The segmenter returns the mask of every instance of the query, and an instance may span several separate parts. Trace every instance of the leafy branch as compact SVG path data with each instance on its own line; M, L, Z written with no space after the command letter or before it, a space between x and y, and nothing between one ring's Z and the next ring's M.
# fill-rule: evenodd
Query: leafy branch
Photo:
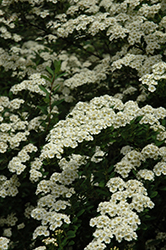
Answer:
M53 85L56 79L61 77L67 73L61 73L61 61L55 61L53 62L54 66L54 69L51 69L51 68L47 66L46 69L50 77L43 75L40 76L49 82L50 82L50 91L47 90L44 86L40 85L39 86L40 89L44 92L45 92L46 96L44 100L45 101L47 105L43 107L44 106L38 106L38 107L43 113L44 114L48 115L48 123L46 129L46 131L48 131L51 123L51 113L54 107L55 106L59 104L64 101L64 99L56 101L57 100L53 101L53 95L55 95L58 90L60 86L58 84L54 86L55 85ZM48 106L49 108L49 113L47 110Z

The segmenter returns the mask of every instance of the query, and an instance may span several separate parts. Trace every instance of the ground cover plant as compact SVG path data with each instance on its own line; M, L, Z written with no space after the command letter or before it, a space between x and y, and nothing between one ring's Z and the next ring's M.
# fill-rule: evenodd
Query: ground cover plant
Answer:
M29 0L25 1L1 0L0 7L0 125L0 249L35 250L94 250L111 249L115 246L119 249L166 249L166 232L165 227L166 213L166 107L166 5L164 0L58 0Z

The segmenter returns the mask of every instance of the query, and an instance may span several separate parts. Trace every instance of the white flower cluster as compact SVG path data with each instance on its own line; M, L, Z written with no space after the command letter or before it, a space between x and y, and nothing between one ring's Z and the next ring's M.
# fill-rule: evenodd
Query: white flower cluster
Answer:
M53 244L54 246L58 246L57 241L55 238L51 238L49 237L41 241L44 242L46 245Z
M159 119L163 119L166 115L166 110L163 108L157 108L159 109L152 108L148 110L148 106L141 108L138 107L137 103L133 101L129 101L124 104L119 99L106 95L102 96L93 98L90 103L84 102L78 102L71 112L69 114L66 119L58 122L50 132L47 139L50 143L45 144L42 150L41 157L43 159L47 158L52 158L56 155L57 158L61 158L61 155L64 147L70 147L75 148L84 140L88 141L93 140L93 135L99 134L101 130L112 126L116 129L120 127L124 127L137 117L143 116L139 124L146 123L151 124L151 119L146 114L146 109L155 119L152 123L160 129L160 124ZM144 116L146 116L146 120L144 120ZM166 134L162 135L166 137ZM117 109L119 111L116 113ZM156 120L156 125L154 123ZM165 131L162 132L165 133Z
M41 95L46 96L46 93L42 91L39 87L39 85L40 85L46 86L46 82L45 79L41 78L41 74L39 73L35 73L33 74L28 78L31 80L25 80L20 83L21 84L16 84L9 90L14 93L12 94L17 94L19 92L23 90L29 90L31 92L37 93Z
M111 66L111 70L113 71L119 69L120 69L124 66L128 66L132 68L137 70L138 74L138 76L141 76L147 73L150 73L151 68L155 63L159 63L161 60L161 55L145 56L147 55L136 55L128 53L125 56L119 59L114 61Z
M85 157L80 155L74 155L74 154L70 156L70 160L68 161L64 158L61 159L59 163L60 168L63 170L61 173L55 172L51 175L50 180L44 180L40 181L37 187L36 194L42 193L42 197L38 200L38 204L36 208L32 210L31 215L34 218L41 221L42 226L37 227L33 234L33 238L35 238L39 235L43 235L48 236L49 234L49 230L53 231L57 228L61 226L64 222L68 224L70 223L70 218L66 215L58 212L61 210L65 210L67 206L70 206L70 203L62 199L66 198L70 198L75 192L73 188L69 188L65 186L70 184L78 177L77 170L80 165L85 163L86 161ZM36 162L38 165L37 159ZM50 226L45 226L48 225Z
M80 1L70 1L71 6L67 9L66 13L55 15L55 21L51 20L47 25L51 28L53 34L49 36L60 37L67 37L74 32L78 32L78 37L81 36L79 32L85 32L94 36L104 30L110 41L121 38L127 37L128 43L128 53L136 57L130 61L129 66L137 70L138 72L138 76L142 76L150 72L152 65L161 61L162 59L161 55L153 56L151 51L160 48L160 44L164 44L166 38L162 29L165 25L165 18L162 19L159 24L147 19L150 18L160 11L160 3L152 2L150 5L146 4L141 4L142 1L134 1L136 2L126 0L121 3L114 3L114 1ZM27 65L34 65L33 61L30 59L35 57L35 51L45 50L45 47L34 42L30 41L25 43L22 48L16 47L11 48L11 56L7 54L4 50L1 51L2 55L2 64L5 69L13 68L18 68L23 69L19 72L23 77L27 72L29 76L36 71ZM67 86L73 87L77 87L83 84L88 83L100 82L100 81L105 79L107 72L107 67L103 68L103 72L96 72L95 68L90 70L86 66L83 71L79 65L77 74L76 74L65 81ZM128 61L123 52L123 44L121 50L116 53L119 57L117 62L116 56L112 55L112 68L113 70L117 69L123 65L126 66ZM47 61L47 66L57 55L53 54L50 50L40 53L45 62L37 66L37 72L43 72ZM45 18L49 14L48 11L42 12L38 6L31 10L33 14L37 13L42 14L41 18ZM147 55L142 53L141 46L141 37L143 37L147 45L146 48ZM72 19L71 18L67 19L66 16L75 15L79 10L80 9L86 13ZM140 43L140 49L136 48L129 48L129 44L133 45L136 43ZM99 10L100 6L107 11L104 13ZM66 52L67 58L70 58L70 54ZM135 8L138 8L137 12L138 15L135 14ZM31 57L27 58L27 54L31 54ZM10 25L15 23L11 20ZM14 63L10 66L9 61ZM67 71L67 64L64 70ZM102 65L102 60L98 63ZM57 0L52 2L56 4ZM29 1L31 5L33 1ZM124 55L124 59L120 57ZM18 54L21 53L21 58ZM8 3L10 6L10 1ZM71 68L76 68L72 66Z
M78 102L66 119L66 120L58 122L51 131L48 137L49 142L43 148L40 157L41 159L52 158L56 155L60 159L63 152L63 147L76 147L78 143L88 139L94 134L99 134L103 128L113 125L113 127L117 128L125 126L130 123L130 121L139 116L147 114L147 109L150 115L152 113L157 120L156 124L160 126L158 119L163 119L166 115L166 111L163 107L158 113L158 109L152 108L149 109L148 105L140 109L135 102L129 101L124 104L118 99L106 95L101 97L96 97L88 103ZM75 178L78 178L77 172L78 164L74 163L72 157L70 161L68 161L64 158L59 161L59 166L63 169L62 173L55 173L51 176L50 181L42 180L38 185L36 193L42 192L44 194L52 191L52 195L46 195L39 200L38 207L48 204L57 204L55 199L61 195L65 195L68 191L64 185L72 183ZM132 181L130 181L125 184L123 183L118 187L120 191L116 192L112 197L112 202L116 203L117 200L124 202L128 213L139 221L137 217L137 214L132 211L134 208L137 212L141 212L146 207L152 208L154 204L151 202L140 181L133 180L135 187L134 191L127 189L127 191L122 190ZM150 144L143 148L141 152L134 150L129 146L123 147L122 152L125 155L120 162L115 165L115 171L119 173L124 178L128 176L131 169L135 169L136 167L140 167L141 163L148 158L152 158L156 159L164 153L164 148L161 149L161 154L159 148L152 144ZM154 171L145 169L138 172L137 179L154 180ZM124 238L129 240L136 239L136 234L131 229L131 224L126 227L126 223L124 228L128 228L128 234L124 233ZM46 212L40 208L38 216L39 219L47 217ZM132 205L126 205L126 201L127 197L132 197ZM110 184L110 191L113 192L117 191L115 187ZM105 243L110 243L105 231L103 237L107 237ZM61 185L57 184L51 185L53 180L61 183ZM66 206L62 201L58 201L58 208L62 204ZM138 229L136 221L134 225L134 230ZM141 119L140 124L148 122ZM97 231L96 236L99 235L101 236L101 232ZM120 185L120 181L118 180L116 185ZM44 215L41 215L42 211L44 211ZM118 223L122 224L122 219ZM74 142L76 146L72 146ZM96 242L92 244L95 246ZM124 220L127 221L128 217ZM114 177L110 182L114 180ZM101 241L100 244L104 244Z
M21 103L24 103L24 100L16 98L11 101L10 101L8 97L2 96L0 98L0 102L2 118L1 121L3 120L3 121L0 125L0 153L5 153L10 145L10 148L14 149L15 148L19 146L22 141L26 141L29 134L29 131L27 131L28 120L27 122L26 119L27 114L23 112L22 114L17 115L12 112L20 108ZM20 119L21 115L25 120Z
M33 41L28 41L23 44L23 46L19 46L19 42L16 46L10 47L12 48L8 51L2 48L0 48L0 66L3 66L6 72L7 71L12 70L12 77L17 76L22 79L23 78L27 75L29 76L34 73L40 72L41 74L46 72L45 71L45 67L51 65L51 61L56 59L55 58L55 53L49 54L49 60L44 61L43 64L39 64L37 68L36 65L32 60L36 57L36 53L40 53L38 52L42 50L44 51L45 50L45 46Z
M25 204L24 216L29 219L31 218L31 213L32 211L35 207L30 204L30 202L29 202Z
M92 242L84 249L86 250L90 250L95 248L99 249L105 249L106 247L105 243L108 244L110 243L112 238L115 236L117 241L120 242L124 239L130 241L137 238L137 234L135 232L141 222L136 212L132 211L142 212L145 207L153 208L154 204L147 195L147 191L143 186L142 182L135 180L130 180L126 182L118 176L109 180L106 185L109 189L111 193L113 193L110 200L106 202L106 201L100 203L97 210L101 215L90 220L90 226L94 227L95 225L97 228L93 234L94 238ZM132 199L130 203L126 200L129 198Z
M4 108L7 107L13 111L19 109L20 109L21 103L22 105L25 101L25 100L17 98L13 99L14 100L9 101L9 98L5 96L1 96L0 99L0 112L4 111ZM1 127L3 128L2 124ZM8 130L10 129L9 127Z
M47 116L48 115L42 115L38 116L29 121L28 126L28 131L35 130L36 132L41 131L45 130L43 129L45 128L41 125L42 121L46 120Z
M156 87L154 86L158 85L158 81L163 80L161 79L166 79L166 63L164 62L160 62L158 63L153 65L152 68L152 72L151 74L147 74L140 78L139 80L143 82L141 83L144 84L148 86L148 90L151 92L154 92L156 89Z
M87 69L89 68L84 68L79 71L79 73L74 74L72 77L64 81L64 85L72 89L82 85L84 84L99 83L101 81L106 79L106 75L110 67L109 62L110 64L110 58L107 57L102 60L101 60L100 64L99 64L92 70Z
M31 144L28 144L22 148L22 149L18 154L18 156L13 157L10 161L8 165L8 167L9 171L13 173L16 172L17 175L19 175L25 170L26 166L26 165L21 163L28 161L30 158L29 154L28 153L36 152L37 151L37 147L30 143Z
M0 27L0 37L1 37L6 40L7 39L11 39L15 41L16 42L18 42L22 40L22 37L19 35L15 33L12 33L7 29L8 27L10 31L11 29L15 28L15 25L13 21L15 21L17 18L17 14L15 13L11 15L9 19L6 20L3 16L2 18L1 16L5 15L4 14L4 13L1 9L0 15L0 22L1 22L5 25Z
M8 227L11 226L9 227L14 226L15 226L17 221L18 221L18 218L14 215L16 214L12 213L8 215L7 218L1 217L0 218L0 225L1 227L5 225L5 223Z
M8 249L8 245L10 240L8 238L4 237L0 237L0 249L5 250L7 250Z
M93 235L94 235L94 239L85 249L87 250L94 249L94 247L99 247L104 250L106 246L105 243L108 244L111 242L111 238L115 235L117 241L121 242L123 238L128 241L138 238L135 232L141 222L136 212L132 211L142 212L145 207L153 208L154 204L148 196L147 190L143 187L143 183L138 180L130 180L126 182L119 177L114 177L109 180L106 185L109 189L112 194L110 201L100 203L97 210L101 215L90 220L90 226L96 226L97 228ZM120 162L115 165L115 171L117 172L124 178L128 177L129 173L131 169L135 169L141 165L141 161L146 161L147 157L156 160L161 158L161 161L156 164L152 169L154 170L142 169L137 172L137 178L147 180L154 181L154 175L159 176L162 174L166 175L166 146L160 148L153 144L149 144L143 148L141 152L134 150L128 145L122 148L120 152L125 155ZM128 198L132 201L128 204Z
M18 190L19 185L20 187L20 183L18 178L16 174L15 174L8 180L6 176L2 175L0 175L0 195L3 199L4 198L7 196L12 196L12 197L17 195L19 191Z
M48 228L52 231L55 231L55 229L61 226L64 222L68 224L70 223L70 220L68 216L64 214L60 213L52 212L48 212L44 209L37 208L33 210L31 214L32 218L39 220L42 220L42 226L38 226L33 233L33 239L37 238L37 237L42 235L47 236L51 235L48 229ZM49 223L49 228L48 226L47 223L48 225ZM46 224L47 226L45 226Z
M156 160L160 158L160 162L156 163L156 165L152 169L152 165L151 168L152 170L145 169L140 169L137 173L137 178L147 180L154 181L155 175L160 176L161 174L166 175L166 147L162 147L160 148L153 144L148 144L139 152L135 150L131 150L125 154L125 155L115 166L115 172L119 173L123 178L124 178L128 177L131 170L136 170L137 172L137 167L141 167L142 162L144 162L149 158ZM124 147L123 150L124 152Z
M98 1L90 2L84 1L72 2L73 6L70 6L66 13L69 15L75 15L81 7L85 12L92 13L91 17L90 15L84 14L80 15L74 19L69 19L68 21L58 22L52 22L52 30L57 36L62 37L67 37L75 31L80 32L86 32L94 36L101 31L105 30L109 40L112 41L119 38L123 38L128 36L127 41L128 39L129 44L134 45L135 43L139 43L141 48L141 37L143 37L147 45L146 48L147 56L145 53L143 56L141 49L130 49L128 44L128 53L132 55L132 50L135 57L130 63L130 67L138 71L138 76L141 76L150 72L152 65L156 63L161 61L162 57L161 55L153 56L150 54L156 49L160 49L160 44L164 44L164 33L162 30L162 26L165 24L164 19L158 24L152 21L149 21L147 18L154 16L161 8L160 4L152 3L150 5L144 4L140 5L142 1L136 1L133 5L133 2L127 0L122 2L123 3L116 4L112 1L102 1L99 3ZM116 62L116 58L112 57L113 64L111 65L113 70L117 69L123 65L128 66L127 62L127 58L122 58L121 62L121 57L123 54L122 50L117 52L119 55L120 61ZM83 74L80 72L75 75L67 80L66 84L71 85L80 86L81 82L79 79ZM88 83L92 81L91 77L95 74L94 70L91 70L92 73L90 78L84 74L84 78L82 84ZM105 8L106 12L104 13L98 11L98 13L94 15L97 4ZM134 12L136 7L140 6L138 10L139 18ZM72 85L72 77L75 83ZM88 72L90 73L89 69L86 69L88 74ZM127 7L129 5L130 12ZM95 79L93 76L93 80L95 83ZM111 16L114 14L114 17Z
M34 161L31 162L31 168L29 172L30 174L30 178L31 182L37 182L39 179L40 178L42 177L42 173L38 170L41 170L41 166L43 165L42 161L38 158L35 158Z
M5 228L3 231L3 236L8 237L10 238L12 235L12 233L11 228Z

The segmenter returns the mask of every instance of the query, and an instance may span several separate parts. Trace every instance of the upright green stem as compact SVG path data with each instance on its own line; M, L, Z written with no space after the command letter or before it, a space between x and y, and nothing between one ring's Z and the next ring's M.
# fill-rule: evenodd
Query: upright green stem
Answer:
M50 111L49 116L48 124L46 130L47 131L48 131L51 121L51 116L52 106L51 108L52 94L53 84L55 79L55 75L54 75L51 83L51 87L49 97L49 113Z

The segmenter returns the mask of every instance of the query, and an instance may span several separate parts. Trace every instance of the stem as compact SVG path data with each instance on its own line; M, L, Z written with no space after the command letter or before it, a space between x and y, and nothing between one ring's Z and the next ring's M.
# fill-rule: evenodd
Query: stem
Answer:
M51 83L51 87L49 97L49 113L50 111L48 124L46 130L47 131L48 131L51 121L51 116L52 106L51 108L52 94L53 84L55 79L55 75L54 73L53 79Z

